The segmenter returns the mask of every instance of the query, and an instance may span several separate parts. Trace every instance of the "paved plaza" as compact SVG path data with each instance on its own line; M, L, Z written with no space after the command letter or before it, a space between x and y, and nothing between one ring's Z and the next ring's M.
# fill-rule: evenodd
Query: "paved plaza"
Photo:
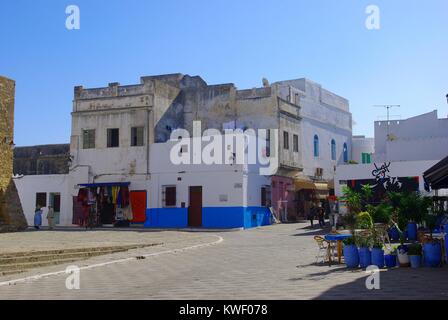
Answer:
M66 283L65 265L35 269L29 272L0 278L0 299L347 299L448 299L448 268L429 269L425 268L417 269L403 268L380 272L380 290L367 290L365 284L367 274L361 270L351 271L342 266L316 265L315 260L317 246L313 239L313 235L324 234L322 229L309 229L308 224L283 224L242 231L220 232L147 231L143 230L113 231L79 231L31 232L1 235L1 250L13 250L15 246L23 249L31 239L35 247L42 245L48 248L54 243L65 246L91 246L109 244L159 243L161 245L93 258L74 263L82 268L80 275L80 290L67 290ZM17 283L11 280L23 279ZM35 279L29 278L38 275Z

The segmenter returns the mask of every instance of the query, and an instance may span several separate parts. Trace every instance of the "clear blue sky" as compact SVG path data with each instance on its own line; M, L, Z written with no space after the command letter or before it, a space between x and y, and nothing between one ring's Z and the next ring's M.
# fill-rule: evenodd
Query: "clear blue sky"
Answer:
M404 118L437 109L440 117L447 117L448 107L444 97L448 90L448 0L414 0L281 0L277 1L227 0L41 0L2 0L0 6L0 73L17 81L15 142L18 146L51 143L68 143L70 134L70 117L74 86L99 87L115 81L125 84L138 83L140 76L176 72L201 76L210 84L233 82L240 88L260 87L263 76L272 81L305 77L320 83L328 89L350 100L355 125L354 134L373 135L373 121L386 114L383 110L372 108L376 104L401 104L402 108L391 112ZM81 30L69 31L65 28L65 7L71 4L79 5L81 13ZM365 8L370 4L378 5L381 10L381 30L370 31L365 28Z

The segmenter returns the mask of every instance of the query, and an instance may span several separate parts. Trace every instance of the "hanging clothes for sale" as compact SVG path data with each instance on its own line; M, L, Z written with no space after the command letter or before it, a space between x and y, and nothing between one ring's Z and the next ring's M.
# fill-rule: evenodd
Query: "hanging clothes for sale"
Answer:
M120 188L121 200L121 206L124 207L129 206L130 202L129 189L127 186L123 186Z
M133 219L132 207L129 205L125 207L124 206L123 211L124 219L130 221L134 220Z
M88 190L85 188L80 188L78 192L77 201L83 203L87 203L88 197Z
M122 204L122 200L121 189L120 187L117 187L117 195L116 204L120 205Z
M112 187L112 202L113 204L117 204L118 188L119 187L113 186Z

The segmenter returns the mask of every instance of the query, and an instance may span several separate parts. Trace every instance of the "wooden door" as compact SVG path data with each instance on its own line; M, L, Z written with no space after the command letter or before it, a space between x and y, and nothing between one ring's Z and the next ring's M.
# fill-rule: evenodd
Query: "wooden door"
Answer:
M190 186L189 191L189 196L188 219L188 225L191 227L201 227L202 225L202 186Z

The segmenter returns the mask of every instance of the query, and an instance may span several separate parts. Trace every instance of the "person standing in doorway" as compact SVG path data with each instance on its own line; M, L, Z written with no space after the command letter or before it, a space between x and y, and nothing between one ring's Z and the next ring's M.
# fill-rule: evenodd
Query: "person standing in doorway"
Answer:
M54 210L52 206L48 206L48 211L47 216L49 229L52 230L54 229L54 221L55 215Z
M41 208L40 207L36 207L35 213L34 216L34 228L37 230L39 230L41 225L42 225L42 213L43 213Z

